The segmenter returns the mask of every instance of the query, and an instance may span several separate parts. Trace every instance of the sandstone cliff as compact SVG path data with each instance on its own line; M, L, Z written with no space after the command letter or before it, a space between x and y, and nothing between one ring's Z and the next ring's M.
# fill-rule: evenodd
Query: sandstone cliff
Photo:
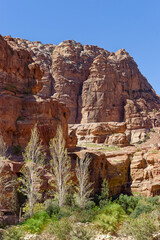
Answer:
M39 87L35 87L37 94L43 98L51 97L61 102L65 103L70 110L71 114L69 119L69 123L79 123L102 122L114 121L118 122L126 120L127 124L131 125L133 121L140 121L142 117L146 117L147 125L151 126L151 122L148 113L158 109L160 105L160 100L144 76L140 72L133 58L123 49L120 50L115 53L107 51L96 46L83 45L72 40L65 41L56 46L57 45L47 44L44 45L40 42L31 42L27 40L23 40L18 38L4 37L7 46L7 42L12 50L14 47L18 48L20 52L26 52L27 56L26 59L22 60L22 65L28 61L29 65L30 71L24 73L24 67L21 75L26 74L29 86L31 77L38 82ZM139 128L145 124L140 123L136 123ZM33 79L31 86L35 85ZM20 59L24 58L20 54ZM35 74L33 77L33 71ZM15 65L17 66L18 62Z
M48 145L49 139L55 135L58 123L62 125L65 139L67 140L68 147L73 149L77 143L96 143L106 145L114 145L122 147L129 145L132 143L143 141L151 128L160 126L160 99L156 94L144 76L140 72L133 58L122 48L114 54L96 46L83 45L72 40L62 42L58 46L51 44L43 44L37 41L33 42L18 38L13 38L9 36L4 37L0 36L0 132L9 146L15 146L19 145L25 147L30 136L31 127L37 122L44 145ZM89 151L92 156L93 160L91 172L91 179L95 181L95 188L97 192L104 177L108 178L111 196L117 194L123 191L129 191L129 187L133 192L138 188L143 194L150 195L159 194L160 184L160 179L157 177L159 172L159 155L150 154L148 149L137 156L132 155L138 150L134 149L121 152L107 153L102 151L103 149L96 150L85 148L85 152ZM85 153L82 151L74 153L75 157L80 156ZM69 132L68 138L68 123L70 123Z
M52 98L42 98L36 94L42 89L44 84L43 82L45 73L40 64L36 63L33 59L31 53L22 47L19 47L11 37L6 38L0 37L0 131L8 145L9 146L15 146L20 145L21 147L25 147L30 137L30 132L36 122L38 125L44 144L48 144L50 137L51 139L55 135L58 123L62 125L64 132L64 136L67 141L68 135L68 127L67 122L69 115L69 110L65 105Z

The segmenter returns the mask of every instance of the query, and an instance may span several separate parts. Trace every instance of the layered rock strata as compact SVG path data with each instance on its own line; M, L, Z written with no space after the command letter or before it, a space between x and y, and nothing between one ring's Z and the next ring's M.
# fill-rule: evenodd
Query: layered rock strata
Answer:
M134 192L138 192L142 194L142 195L151 196L160 195L160 151L156 149L153 149L147 152L144 151L135 153L135 154L132 159L130 169L130 174L132 183L131 186L131 190L134 194Z
M44 84L37 94L43 98L52 97L57 100L66 104L69 108L71 112L69 123L83 123L116 121L117 122L126 121L129 126L140 128L145 125L150 126L152 121L154 121L154 116L149 117L148 112L153 112L154 109L158 111L160 104L160 100L144 76L140 72L133 58L123 49L120 50L115 53L107 51L96 46L83 45L72 40L65 41L59 44L58 46L50 44L43 44L40 42L30 42L30 41L17 38L5 37L5 41L9 44L11 48L16 47L28 53L33 61L30 67L34 68L38 65L40 70L41 80ZM144 122L140 120L144 117ZM147 113L144 112L147 108ZM135 116L135 110L137 114Z
M76 124L69 124L69 128L70 132L75 132L75 133L77 136L78 140L78 144L85 143L102 143L106 145L114 145L122 147L125 146L129 145L129 141L127 139L126 130L127 130L125 122L118 123L116 122L102 122L100 123L96 123Z
M50 44L43 44L37 41L33 42L19 38L5 37L0 36L0 131L9 146L15 146L20 145L25 148L30 136L31 129L37 122L44 145L48 145L49 139L55 136L57 125L62 125L65 139L67 140L68 147L73 148L77 143L84 143L89 142L110 145L126 146L131 142L143 141L150 128L160 126L160 99L155 93L150 85L140 72L133 58L123 49L120 50L115 53L111 53L103 49L96 46L83 45L74 41L64 41L57 46ZM153 153L146 150L138 155L132 156L135 150L122 152L106 153L92 149L74 153L76 157L81 156L87 152L92 156L91 179L95 185L95 190L99 191L101 183L105 177L109 182L110 190L110 194L113 195L128 191L130 184L133 192L138 190L146 195L152 195L159 194L159 152ZM67 120L70 124L70 132L68 138L68 129Z
M46 73L44 67L46 63L46 56L44 63L38 60L37 56L35 62L32 52L23 47L19 47L17 43L10 37L4 38L0 36L0 132L3 136L6 143L10 146L19 145L23 148L25 147L30 137L30 132L36 122L40 131L40 135L45 145L48 145L50 139L55 136L57 127L57 125L61 125L63 129L65 139L67 140L68 136L68 128L67 121L69 117L69 110L64 104L60 103L51 97L45 99L39 96L45 85L44 77ZM48 45L45 49L46 51L51 51L53 47Z

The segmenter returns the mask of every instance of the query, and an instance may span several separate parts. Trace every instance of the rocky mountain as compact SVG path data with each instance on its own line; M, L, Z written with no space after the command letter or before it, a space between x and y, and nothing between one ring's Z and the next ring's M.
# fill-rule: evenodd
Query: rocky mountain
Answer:
M115 195L121 192L139 191L146 195L152 195L159 194L160 188L159 167L159 146L154 154L150 147L141 147L139 155L134 155L139 149L138 145L132 146L128 145L146 140L149 133L152 128L156 128L160 126L160 99L150 85L147 80L140 72L137 65L132 57L123 49L114 53L95 46L83 45L72 40L64 41L58 45L48 44L43 44L39 41L33 42L26 40L9 36L4 37L0 36L0 132L10 147L17 146L25 147L29 139L31 129L37 122L44 145L48 145L49 139L55 136L57 125L61 124L68 147L72 150L71 156L74 162L76 158L88 152L92 155L93 161L91 172L91 177L95 182L95 189L98 191L102 182L103 178L107 177L110 187L110 194ZM108 146L125 147L122 152L118 150L108 153L101 145ZM92 147L88 147L86 143L100 144L98 148ZM74 149L78 140L80 151ZM7 166L12 166L17 163L9 162ZM16 173L20 170L14 171L9 167L9 171ZM80 144L84 144L81 149ZM68 122L69 124L69 134L68 131Z
M43 45L41 42L31 42L27 40L23 40L18 38L4 37L4 41L12 48L17 47L21 52L26 53L26 57L20 56L21 60L23 58L24 62L29 64L32 74L35 73L34 78L39 81L39 85L36 87L36 94L42 98L46 98L50 97L66 104L70 110L71 114L69 118L69 123L79 123L102 122L114 121L118 122L128 119L129 109L129 105L132 104L138 113L139 113L145 110L150 111L159 108L160 100L144 76L140 72L133 58L123 49L120 50L115 53L111 52L111 53L97 46L83 45L72 40L62 42L58 46L50 44ZM22 75L26 74L26 78L28 79L28 84L34 85L31 75L27 76L28 72L25 72L24 66ZM18 66L19 63L15 61L14 66ZM23 85L25 82L23 79Z

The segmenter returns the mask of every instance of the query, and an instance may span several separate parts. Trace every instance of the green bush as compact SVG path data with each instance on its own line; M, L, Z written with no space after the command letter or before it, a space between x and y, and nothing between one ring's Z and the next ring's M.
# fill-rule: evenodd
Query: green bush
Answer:
M143 213L147 213L153 210L154 209L153 206L152 206L148 204L147 205L142 203L138 203L138 204L135 209L130 216L133 218L136 218Z
M153 205L160 205L159 200L159 196L153 196L155 197L150 197L146 198L147 202L151 203Z
M157 196L153 197L143 197L139 198L139 201L133 212L132 212L130 216L134 218L136 218L143 213L147 213L153 211L159 204L159 197Z
M58 213L57 215L56 213L56 217L60 220L62 218L66 218L71 216L72 214L72 209L69 207L61 207L59 212Z
M122 224L120 232L128 236L132 236L135 238L133 239L142 240L152 240L153 238L153 234L154 234L160 230L159 222L160 220L160 213L156 212L152 211L154 212L141 214L138 218L130 219Z
M108 181L105 179L104 178L101 188L101 195L97 198L99 198L99 204L100 208L102 208L108 203L109 197L109 188Z
M45 208L43 203L37 203L34 205L33 214L36 214L44 210ZM23 207L24 217L26 219L30 217L30 208L28 203Z
M85 207L86 210L94 209L95 207L96 206L94 201L88 201Z
M32 217L23 223L23 229L31 232L32 233L41 233L41 232L44 228L50 221L50 217L49 216L45 211L42 211L38 213L33 215Z
M127 214L131 214L133 212L137 205L140 199L140 197L134 196L130 196L121 194L118 199L117 202L123 209Z
M65 204L66 205L71 207L75 207L76 203L75 195L75 191L73 182L71 181L69 184L68 194L66 195Z
M86 209L79 211L75 213L76 215L77 221L80 222L84 223L88 222L92 222L97 214L99 214L100 209L98 207L94 207L96 208L92 208L87 210Z
M4 231L3 238L1 239L6 240L21 240L22 238L22 236L20 232L16 227L14 227L7 229L7 230L5 233Z
M95 225L96 226L101 229L102 229L102 231L106 233L110 232L113 233L118 227L121 222L125 219L126 215L123 209L119 204L115 203L110 203L101 210L101 213L96 216L94 221L93 221Z
M56 215L60 212L60 208L57 201L51 200L53 199L48 199L47 201L46 199L45 206L45 210L51 218L52 214L55 215Z
M58 221L54 221L50 226L49 232L54 234L59 240L70 240L70 232L72 229L72 224L69 218L64 218Z

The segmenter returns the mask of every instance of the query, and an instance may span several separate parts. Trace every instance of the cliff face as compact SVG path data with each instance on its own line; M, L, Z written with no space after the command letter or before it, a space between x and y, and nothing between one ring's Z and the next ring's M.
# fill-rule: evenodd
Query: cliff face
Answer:
M146 102L146 108L150 111L159 107L160 101L152 88L145 78L140 72L133 58L123 49L120 50L115 53L111 53L103 49L96 46L82 45L74 41L65 41L59 44L58 46L49 44L44 45L39 42L32 42L16 38L5 37L5 39L9 45L18 47L32 56L32 62L29 66L36 75L36 80L40 79L43 86L38 88L38 93L37 94L43 98L51 97L61 102L65 103L70 110L71 114L69 119L69 123L80 123L101 122L116 121L116 122L128 120L128 106L127 99L134 101L134 104L142 99ZM27 61L31 61L29 55ZM40 69L37 69L38 65Z
M115 53L111 53L103 49L96 46L82 45L73 41L64 41L58 45L46 44L44 45L40 42L32 42L18 38L4 37L0 36L0 132L9 146L15 146L20 145L25 148L30 136L30 131L37 122L44 145L48 145L49 139L55 136L57 125L61 124L69 148L74 148L78 140L79 143L100 143L104 145L114 145L122 147L146 138L146 133L150 128L160 126L160 99L145 78L138 69L137 65L131 56L123 49L120 50ZM128 183L132 191L138 189L146 195L153 195L159 192L160 187L158 175L159 171L159 166L158 155L148 156L148 149L137 158L131 152L119 153L101 153L101 148L98 154L93 148L90 152L93 158L91 179L95 181L95 188L97 192L104 177L108 179L110 186L111 195L119 194L123 190L128 192ZM71 123L70 128L70 135L68 138L68 123ZM84 151L80 151L76 156L81 156ZM155 179L156 185L153 184Z
M36 94L42 90L44 75L44 71L41 66L41 65L34 61L30 52L23 48L18 46L12 38L4 38L0 36L0 131L8 145L9 146L20 145L25 147L30 137L30 132L36 122L37 122L44 144L48 144L50 137L51 139L55 135L58 123L62 125L65 139L68 139L68 127L67 122L69 115L69 109L63 104L58 102L52 98L42 98Z

